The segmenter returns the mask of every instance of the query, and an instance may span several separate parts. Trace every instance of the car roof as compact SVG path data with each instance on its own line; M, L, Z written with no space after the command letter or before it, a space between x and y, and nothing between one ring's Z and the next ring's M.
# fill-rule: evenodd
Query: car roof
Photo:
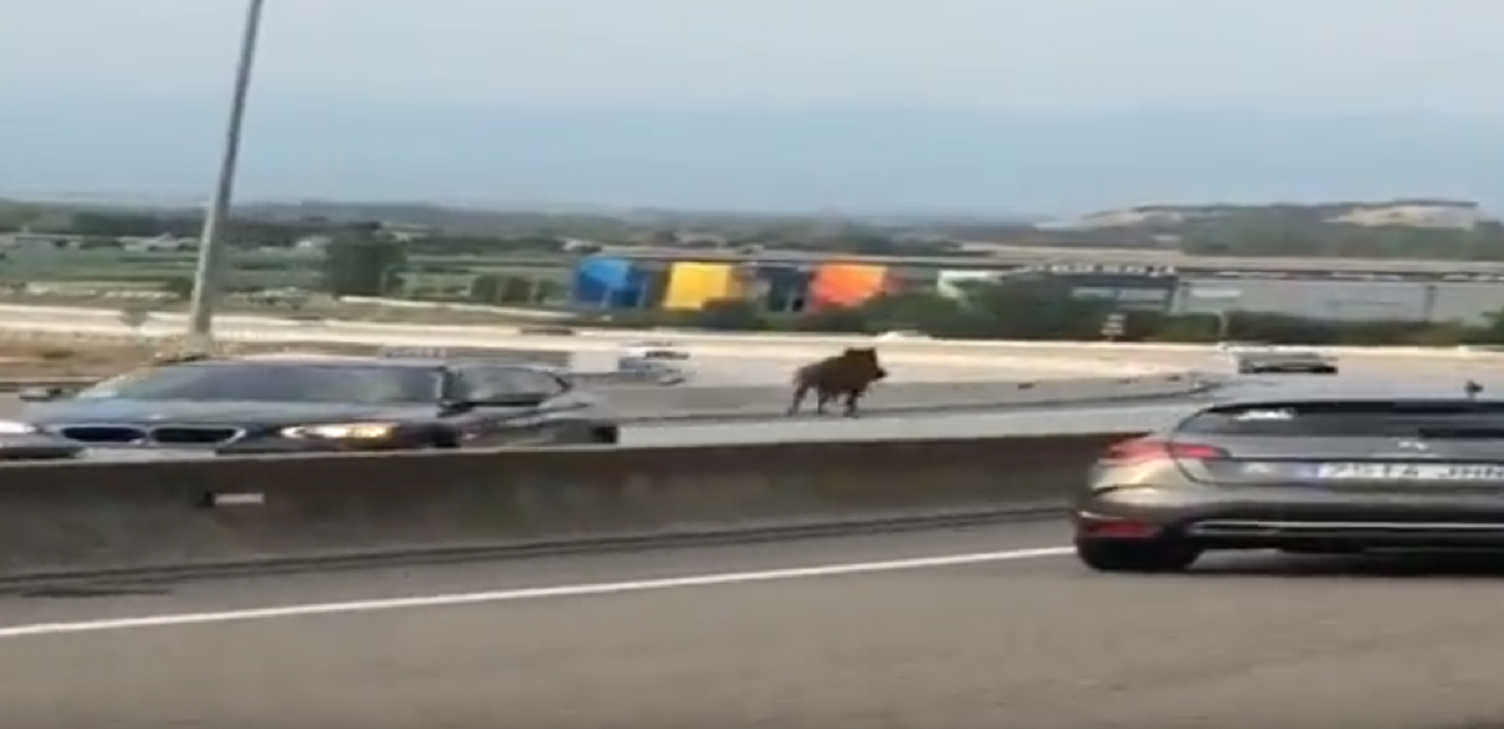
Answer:
M1226 398L1194 408L1193 412L1213 412L1221 410L1298 408L1304 406L1351 403L1357 405L1393 404L1415 406L1473 404L1480 408L1504 408L1504 397L1489 397L1485 391L1475 398L1467 398L1462 383L1458 383L1454 389L1404 393L1361 390L1347 391L1338 390L1305 397L1288 395L1261 397L1236 397Z
M434 369L479 364L510 367L552 373L566 370L543 364L470 357L439 358L435 357L383 357L300 354L291 356L256 356L201 360L178 363L171 363L166 366L195 367L218 367L249 363L264 365L295 367L320 367L353 366L399 369Z
M1266 349L1253 349L1240 353L1248 356L1265 357L1269 358L1286 357L1306 357L1323 356L1322 352L1313 348L1268 348Z

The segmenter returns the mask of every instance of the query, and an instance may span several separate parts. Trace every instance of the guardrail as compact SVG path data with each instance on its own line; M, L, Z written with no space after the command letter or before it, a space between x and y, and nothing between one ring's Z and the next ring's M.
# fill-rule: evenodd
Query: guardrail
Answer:
M1193 374L1174 374L1144 377L1002 382L978 382L974 381L878 384L862 404L863 412L891 414L1035 407L1082 403L1104 403L1189 397L1214 389L1219 383ZM765 419L782 415L792 395L788 387L753 387L616 388L608 391L609 401L621 416L633 421ZM808 402L805 407L807 413L812 407Z
M1111 442L1139 434L1125 433L885 442L822 442L681 448L609 448L235 458L165 462L16 464L0 467L0 588L85 580L120 580L496 557L552 551L617 548L712 540L767 538L852 530L876 530L1055 513L1085 477L1087 464Z
M1216 346L1202 343L1071 341L1009 341L987 340L900 339L878 343L886 349L915 353L947 351L957 355L985 356L1052 347L1095 350L1101 353L1124 354L1162 352L1212 352ZM577 338L617 346L647 338L670 338L688 344L754 345L797 348L815 346L823 348L872 344L875 338L869 335L844 335L789 333L736 333L682 330L673 331L600 329L575 328ZM130 333L118 320L118 309L2 303L0 310L18 313L1 327L8 331L34 330L55 333L66 332L101 335ZM440 324L394 324L329 318L317 323L319 328L357 329L394 335L519 336L519 328ZM1315 347L1330 354L1365 356L1477 356L1497 353L1442 347L1344 345ZM290 336L293 328L310 325L266 315L225 315L217 319L224 326L254 327L243 332L246 338L273 337L273 332L262 330L284 330L284 336ZM181 328L186 315L176 312L153 312L154 332L161 334ZM84 321L62 323L33 321L37 314Z

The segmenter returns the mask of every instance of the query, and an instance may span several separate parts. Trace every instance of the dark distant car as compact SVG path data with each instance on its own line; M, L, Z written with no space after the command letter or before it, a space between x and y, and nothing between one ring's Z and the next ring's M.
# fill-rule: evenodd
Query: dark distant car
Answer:
M1271 349L1262 351L1243 351L1235 355L1238 374L1317 374L1334 375L1339 373L1338 365L1334 359L1315 351L1284 351Z
M620 425L598 398L579 389L565 371L542 366L469 360L308 357L216 359L154 365L101 382L70 396L28 392L31 403L19 420L37 431L87 448L86 457L143 458L254 454L593 444L617 443Z
M1156 433L1114 444L1094 465L1085 488L1075 497L1073 509L1075 547L1081 562L1098 571L1159 572L1186 570L1207 550L1277 549L1297 553L1355 553L1385 549L1504 549L1504 400L1482 400L1473 386L1452 398L1369 398L1231 402L1209 406Z
M577 334L576 330L572 327L563 325L551 325L544 324L540 325L526 325L518 328L518 332L525 335L548 336L573 336Z

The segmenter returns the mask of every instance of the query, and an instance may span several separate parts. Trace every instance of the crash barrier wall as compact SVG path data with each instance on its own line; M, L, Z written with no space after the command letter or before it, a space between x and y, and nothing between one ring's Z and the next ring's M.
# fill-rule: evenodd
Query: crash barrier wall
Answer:
M1013 353L1039 354L1039 350L1060 349L1069 353L1131 357L1134 353L1213 352L1213 345L1180 343L1124 343L1097 341L973 341L935 340L899 340L878 342L886 351L981 356ZM862 335L799 334L795 333L734 333L685 330L594 330L581 328L573 331L578 338L616 346L637 340L670 338L688 345L717 344L734 346L820 348L873 344L874 337ZM216 318L221 331L242 327L244 336L272 336L276 330L290 331L295 327L320 327L367 332L361 339L372 342L372 335L383 333L388 337L423 335L472 337L479 336L517 336L517 327L485 327L469 325L430 325L396 324L329 319L318 322L299 322L267 316L226 315ZM14 316L0 317L0 328L9 330L72 331L102 334L125 332L116 309L9 304L0 304L0 312L14 312ZM1330 354L1414 357L1489 356L1496 353L1455 348L1364 346L1323 346L1314 348ZM182 328L183 314L153 313L152 332L174 333Z
M1136 433L1096 434L924 441L832 442L641 449L630 448L264 457L125 463L14 464L0 467L0 583L41 575L77 576L113 570L157 570L236 563L268 567L283 563L484 549L501 550L617 539L660 539L715 533L742 535L788 527L920 520L942 514L993 514L1061 506L1070 490L1082 484L1088 463L1109 444Z
M860 405L866 412L1038 406L1078 402L1104 402L1190 395L1207 389L1212 385L1193 373L1120 378L1090 378L1008 382L986 382L970 381L876 385ZM791 401L792 386L776 387L740 387L616 388L607 392L610 404L622 415L634 419L677 416L762 418L782 414ZM803 405L804 412L814 412L815 398L810 394ZM829 412L840 412L842 403L831 404Z
M563 348L558 337L522 334L514 328L433 325L422 327L344 322L294 322L268 320L219 325L215 335L221 342L314 342L343 345L384 343L418 347L494 346L501 345L519 350L555 350ZM1057 370L1067 374L1091 375L1144 374L1168 371L1166 367L1117 358L1065 356L1042 357L1028 352L1009 353L972 348L960 352L929 345L918 347L903 343L881 343L886 358L895 363L995 369ZM61 336L97 340L112 338L172 339L181 335L182 324L154 321L134 331L115 320L85 317L78 321L0 321L0 328L8 338L24 331L39 337ZM687 337L683 344L699 355L801 360L824 356L845 343L810 340L791 342L727 335ZM568 348L575 355L620 351L639 339L614 335L570 338ZM855 340L870 345L871 340Z
M461 344L454 347L423 343L410 345L399 343L388 345L370 341L329 341L316 336L282 332L238 331L233 330L217 333L222 337L215 350L224 354L240 354L243 350L236 345L264 343L289 352L329 350L331 345L345 345L336 349L350 354L416 357L465 357L524 362L560 367L570 367L576 359L573 350L531 347L513 348L502 343L495 345ZM58 332L18 329L0 329L0 341L44 340L50 342L76 341L81 345L97 344L130 345L138 344L145 348L171 350L173 344L182 339L178 334L137 336L126 333L101 334L84 331ZM0 343L0 355L5 350Z

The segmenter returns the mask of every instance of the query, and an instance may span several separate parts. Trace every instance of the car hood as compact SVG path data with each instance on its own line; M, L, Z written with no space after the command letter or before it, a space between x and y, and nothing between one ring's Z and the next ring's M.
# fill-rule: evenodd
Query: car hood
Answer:
M120 399L84 400L80 399L33 404L23 412L23 419L34 424L97 422L173 422L220 423L244 425L263 424L289 424L413 418L420 409L337 404L218 401L151 401Z

